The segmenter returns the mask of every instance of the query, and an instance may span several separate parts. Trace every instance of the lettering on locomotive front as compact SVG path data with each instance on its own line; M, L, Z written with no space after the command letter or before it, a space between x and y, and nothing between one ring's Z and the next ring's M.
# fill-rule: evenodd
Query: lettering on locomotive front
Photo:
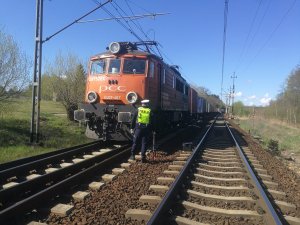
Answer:
M104 96L103 99L106 100L121 100L121 96Z
M106 77L104 76L90 76L88 79L88 81L105 81L106 79Z
M99 88L99 93L106 92L124 92L126 91L126 87L124 86L102 86L102 84Z

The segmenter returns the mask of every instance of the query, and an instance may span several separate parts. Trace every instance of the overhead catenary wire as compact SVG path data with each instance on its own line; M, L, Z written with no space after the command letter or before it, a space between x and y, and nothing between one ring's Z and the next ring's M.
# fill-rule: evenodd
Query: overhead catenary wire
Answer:
M142 7L137 4L136 3L136 2L129 0L125 0L128 2L130 2L135 5L139 8L143 10L147 13L151 13L151 12Z
M114 15L107 9L104 7L101 8L107 13L107 14L113 18L125 29L130 33L136 37L139 41L143 41L142 40L129 26L129 28L119 19ZM99 5L100 4L102 4L96 0L93 0L95 3Z
M287 17L288 15L294 7L297 1L298 0L294 0L290 6L284 14L277 25L276 26L266 40L258 51L246 67L243 72L245 72L255 60L258 56L263 50L271 40L283 22Z
M73 22L62 28L61 29L50 36L49 36L44 40L41 42L46 42L50 40L53 37L65 30L71 26L87 16L91 14L108 3L112 1L111 0L108 0L102 4L100 2L97 7L85 14L79 18L73 21Z
M112 6L119 15L119 17L116 16L111 12L108 9L104 8L103 9L107 14L111 16L110 20L112 19L116 20L119 24L141 42L143 42L142 38L135 32L133 28L129 23L130 21L145 37L146 42L151 40L148 36L144 31L142 27L140 26L138 22L134 21L135 17L131 8L127 3L128 9L132 12L132 16L130 16L116 3L112 2ZM146 50L150 52L150 50L161 57L162 58L161 52L158 48L156 44L154 50L150 45L145 44ZM150 13L149 11L142 9L148 13L146 16L151 16L151 15L155 16L171 14L169 13ZM94 3L99 4L98 0L92 0ZM96 20L91 20L92 23ZM103 21L100 18L99 21ZM126 21L124 22L120 21L122 20ZM88 21L84 21L82 22L86 22ZM158 42L157 44L160 45Z
M121 17L110 18L106 18L90 20L83 20L77 21L77 23L81 23L98 22L107 21L111 20L115 20L116 18L119 19L123 19L121 18L136 20L141 19L147 17L154 17L164 15L170 14L168 13L150 13L152 14L147 14L137 15Z
M139 29L144 35L145 36L147 40L151 40L150 39L146 33L144 31L142 27L139 23L138 20L136 23L132 21ZM128 3L128 2L129 1L125 0L125 2L130 11L131 11L132 15L134 15L134 13L132 9ZM155 45L155 47L158 53L158 56L159 54L161 58L163 58L161 54L160 50L159 50L157 45ZM154 49L151 50L154 51Z
M121 17L122 15L123 17L122 12L124 13L124 11L118 4L114 2L112 5L112 6L115 10ZM134 32L132 27L127 19L123 18L122 18L130 29L141 42L142 40L142 38ZM127 15L125 12L125 16ZM129 20L131 21L130 18Z
M130 17L130 22L143 34L146 40L147 41L151 41L151 40L148 36L144 31L142 27L138 22L139 21L133 21ZM120 11L122 11L126 17L127 16L129 15L116 3L115 4L117 8L116 7L116 12L117 10L120 14ZM158 45L154 45L157 51L156 53L158 56L159 54L161 58L162 58L161 54L157 46ZM133 11L129 5L127 1L125 1L127 6L132 14L133 15L134 15ZM151 49L152 52L156 52L155 51L151 46L146 45L147 50ZM128 21L126 21L128 24L129 25Z
M157 41L158 45L154 45L155 49L156 47L156 52L152 47L151 50L156 53L155 54L160 56L162 59L165 58L171 63L168 64L173 65L174 65L174 64L170 58L160 49L158 47L159 44L161 46ZM138 24L137 25L134 21L130 21L135 25L136 28L140 30L143 35L145 36L146 40L150 40L150 39L146 33L144 31L142 27ZM125 11L117 4L115 3L120 10L126 15L127 15ZM129 5L128 4L129 9L133 15L133 12ZM182 71L181 73L184 78L189 79L184 75L182 73ZM145 11L149 13L148 11L144 9Z
M150 40L147 35L143 30L141 26L139 25L137 21L134 21L131 19L130 18L128 22L125 18L124 20L132 30L133 30L130 24L128 23L130 22L144 35L147 41L151 41ZM120 15L122 15L122 12L125 16L129 16L128 15L117 3L114 3L113 6L115 9L119 14ZM153 50L149 45L149 47L146 45L147 50L150 51L149 48L153 51ZM132 9L131 11L131 7L130 10L132 13L133 15Z
M132 21L132 18L116 3L112 2L111 6L113 7L119 16L120 17L117 17L105 7L102 8L105 12L115 20L125 29L136 38L141 42L144 42L140 36L135 32L133 28L128 22L132 22L137 29L145 36L146 40L150 41L150 39L148 36L139 25L134 22L136 21ZM172 65L174 64L170 58L160 49L159 50L158 45L161 46L161 44L157 42L157 45L154 45L156 49L151 49L155 54L160 56L162 59L166 58L170 63L168 64ZM95 4L99 4L101 3L97 0L92 0ZM144 9L143 10L145 11L150 14L152 13ZM131 13L133 13L132 9L130 9ZM126 16L128 19L129 21L126 20ZM120 20L124 20L126 22L124 22ZM148 48L147 44L145 48Z
M131 22L133 22L138 29L143 33L145 37L149 40L149 38L145 32L144 31L142 27L138 21L134 22L132 19ZM125 0L125 2L128 8L132 14L133 16L134 14L134 13L132 9L128 3L129 2ZM123 8L118 7L124 12L125 14L124 10L121 9Z
M249 44L248 49L250 49L252 45L254 40L260 29L266 15L268 11L270 6L271 0L269 0L267 6L261 19L259 22L259 24Z
M245 52L246 46L250 37L250 35L254 26L256 19L258 15L258 13L262 3L262 0L260 0L260 1L257 7L253 18L248 32L240 54L238 60L237 67L236 65L235 71L237 70L242 61Z

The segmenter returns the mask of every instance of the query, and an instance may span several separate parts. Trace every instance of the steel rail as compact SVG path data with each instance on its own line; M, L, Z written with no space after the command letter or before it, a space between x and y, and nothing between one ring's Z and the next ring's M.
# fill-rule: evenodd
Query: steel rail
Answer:
M40 206L47 201L58 195L60 195L70 190L70 186L78 185L79 181L87 180L87 177L90 177L94 175L99 174L99 170L107 168L107 166L111 165L112 161L122 160L124 157L129 156L130 148L126 148L104 160L88 168L69 177L64 180L57 183L29 197L28 197L1 211L0 212L0 224L6 221L11 220L17 215L21 215L27 212Z
M87 159L64 168L61 168L56 171L46 174L40 176L30 180L25 181L17 185L13 186L9 188L0 190L0 201L4 206L11 202L16 202L33 194L40 191L41 189L46 188L49 182L55 183L59 182L64 179L68 176L78 173L84 169L88 168L115 155L121 150L129 146L122 146L121 148L113 150L89 159ZM129 156L129 150L128 153Z
M201 150L201 148L208 134L214 125L217 119L217 117L216 117L212 124L211 124L198 144L192 154L188 159L181 171L173 183L156 209L147 223L147 225L153 225L164 224L166 218L165 217L166 212L168 211L179 190L180 190L183 183L185 179L186 175L189 171L196 157L197 157Z
M20 186L26 187L28 191L31 191L30 196L23 196L22 200L20 200L9 206L5 208L0 211L0 224L4 221L13 219L13 217L17 215L21 215L33 209L37 208L47 200L49 200L54 197L69 191L69 187L72 186L78 185L79 181L91 179L89 177L95 174L99 174L99 170L104 169L111 165L112 161L122 160L126 157L129 157L130 152L131 148L126 148L129 146L124 146L119 149L114 150L98 156L83 161L62 169L53 172L46 175L42 177L38 177L30 181L27 181L17 186L12 187L7 189L5 193L0 191L0 200L11 200L17 197L13 196L17 193L20 193L21 188ZM56 180L58 182L49 186L45 186L45 190L36 190L43 182L47 181L47 182L55 180L55 175L56 176L61 176L64 174L68 174L68 177L64 177L64 180ZM173 134L158 141L158 144L161 144L165 142L170 140L175 135ZM75 170L71 168L75 165L82 165ZM184 131L186 129L181 129L176 132L177 134ZM34 182L34 186L37 188L33 188L30 182ZM88 166L93 162L92 166ZM73 170L73 174L69 173ZM33 191L38 191L34 194ZM83 170L81 169L86 168Z
M78 148L84 147L90 145L96 145L100 143L100 141L95 141L93 142L92 142L76 146L60 149L42 154L37 155L19 159L13 161L7 162L0 164L0 171L5 170L28 163L41 159L55 155L61 153L65 152Z
M0 171L0 183L4 183L7 179L15 176L20 177L25 175L29 173L29 171L37 169L41 169L41 167L44 167L49 164L53 164L61 162L61 160L67 160L71 158L71 157L75 157L83 154L87 152L91 151L96 148L103 147L100 145L104 143L97 142L99 143L88 144L86 145L81 145L77 147L73 147L66 149L59 150L52 153L50 156L46 155L42 156L38 159L33 161L30 161L26 163L5 169L5 170ZM107 146L107 144L104 144L104 146Z
M232 132L227 123L225 123L226 126L231 135L231 137L233 140L235 144L239 154L247 170L250 175L252 180L254 181L257 188L259 192L259 194L262 198L264 203L265 203L266 209L272 216L273 220L273 224L280 225L282 224L282 221L281 221L272 204L266 194L263 187L262 186L256 176L244 154L243 150L242 149L235 138Z

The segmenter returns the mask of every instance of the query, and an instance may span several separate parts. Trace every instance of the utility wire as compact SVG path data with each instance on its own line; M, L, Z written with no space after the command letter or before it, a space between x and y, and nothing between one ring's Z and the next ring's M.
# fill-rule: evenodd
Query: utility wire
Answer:
M260 29L264 19L268 11L270 6L271 0L269 0L267 6L261 19L259 22L259 24L252 38L248 47L248 49L250 49L257 34Z
M148 13L150 13L150 11L149 11L144 8L140 6L134 2L130 0L125 0L128 1L135 5L141 9Z
M108 0L102 4L100 3L98 3L98 7L97 7L94 9L85 14L71 23L61 29L55 33L48 37L44 40L41 42L45 42L48 41L53 37L60 33L71 26L76 23L80 20L89 15L95 11L102 7L108 3L112 1L113 0Z
M131 23L145 36L146 40L147 41L151 41L151 40L144 31L140 24L136 21L133 21L130 16L130 18L129 18ZM161 54L156 44L155 46L157 50L157 52L155 52L155 51L151 46L145 45L147 50L150 52L150 48L153 53L154 51L156 55L160 55L161 59L162 58ZM128 15L116 2L115 4L117 8L115 8L117 12L121 15L120 10L125 16L129 16ZM134 15L133 11L126 1L126 3L128 7L132 14L133 15ZM130 26L128 21L126 21L130 27L132 30L132 27Z
M137 35L135 33L132 29L127 27L122 21L112 14L109 10L104 7L101 8L109 15L113 18L125 29L130 33L136 37L139 41L142 41L140 37ZM96 0L92 0L97 4L100 5L101 3Z
M142 27L138 21L137 20L135 24L135 22L131 20L135 25L144 35L146 39L146 40L150 41L151 40L148 36L144 31ZM127 6L132 14L133 16L134 14L134 13L127 0L125 0L125 2ZM158 54L156 55L160 55L161 59L162 57L161 53L157 46L156 44L155 47L157 51ZM154 52L156 51L150 46L150 49Z
M141 26L138 21L136 23L131 20L132 24L133 22L137 28L145 35L146 39L150 40L146 33L144 32L142 27ZM127 6L132 14L133 16L134 14L134 13L132 9L128 3L128 2L129 1L125 0L125 2ZM122 11L124 12L123 9Z
M115 5L111 4L120 16L120 18L124 20L127 24L127 26L117 17L112 14L109 10L104 7L101 8L110 16L114 19L125 29L134 36L140 41L143 42L143 40L133 31L132 27L128 24L129 22L125 20L123 15L121 14L117 8L120 8L123 13L125 14L125 18L127 14L124 11L119 5L113 6ZM156 49L158 52L159 53L155 55L160 55L162 59L163 58L162 55L168 60L169 60L171 64L174 64L170 58L161 50L159 50L157 45L155 45ZM97 0L92 0L93 2L97 4L102 4ZM142 32L146 37L146 38L150 39L149 38L145 32ZM150 12L142 8L145 11L149 13L151 13ZM160 46L162 45L158 43L159 47ZM146 46L147 48L147 45Z
M90 20L81 20L76 22L78 23L82 23L97 22L110 21L108 20L123 19L121 18L136 20L147 17L154 17L168 14L170 13L150 13L152 14L147 14L137 15L121 17L110 18L106 18Z
M258 14L258 12L261 6L262 0L260 0L258 7L256 9L255 14L251 23L250 28L249 30L245 41L241 52L239 58L235 71L237 70L242 61L242 59L244 55L246 47L247 44L251 33L255 22Z
M125 16L129 16L128 15L117 3L114 3L113 6L119 15L124 16L120 13L122 12ZM149 40L151 39L148 39L147 35L145 33L142 28L137 25L138 24L133 21L134 20L129 19L132 24L143 33L146 38L146 40L150 41ZM125 18L124 20L130 28L132 30L133 30L130 24L129 25L129 20L128 22ZM146 46L147 49L150 53L150 51L147 45ZM142 41L142 38L139 39Z
M151 40L148 36L144 31L142 27L138 22L137 20L137 24L134 23L142 33L143 33L147 40ZM132 9L128 3L128 0L125 0L125 2L127 6L133 15L134 15L134 13ZM157 45L155 45L155 47L157 51L161 58L163 58L160 51L159 50ZM150 49L154 52L156 51L150 47ZM141 8L145 11L148 12L148 11L141 7L139 8ZM137 6L136 3L135 5ZM155 39L154 40L155 42Z
M257 53L250 62L244 71L246 71L255 60L262 51L265 48L272 38L283 22L294 7L297 1L298 0L294 0L294 1L285 13L279 22L265 42L258 51Z
M124 18L123 19L129 28L138 39L138 40L143 41L141 37L134 32L133 29L129 23L129 21ZM121 12L123 11L124 12L119 6L117 3L113 3L112 5L116 12L121 16L123 16ZM125 12L125 16L127 15Z
M116 17L109 11L105 8L103 6L103 10L112 17L115 18L116 21L122 26L130 33L134 36L140 41L142 41L142 39L131 29L132 28L125 25L127 24L124 24L121 20Z

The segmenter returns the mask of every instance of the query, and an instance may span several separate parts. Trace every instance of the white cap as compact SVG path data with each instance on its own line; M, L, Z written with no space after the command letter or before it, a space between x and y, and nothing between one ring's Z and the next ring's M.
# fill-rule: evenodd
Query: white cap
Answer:
M140 102L143 104L148 104L150 101L147 99L145 99Z

